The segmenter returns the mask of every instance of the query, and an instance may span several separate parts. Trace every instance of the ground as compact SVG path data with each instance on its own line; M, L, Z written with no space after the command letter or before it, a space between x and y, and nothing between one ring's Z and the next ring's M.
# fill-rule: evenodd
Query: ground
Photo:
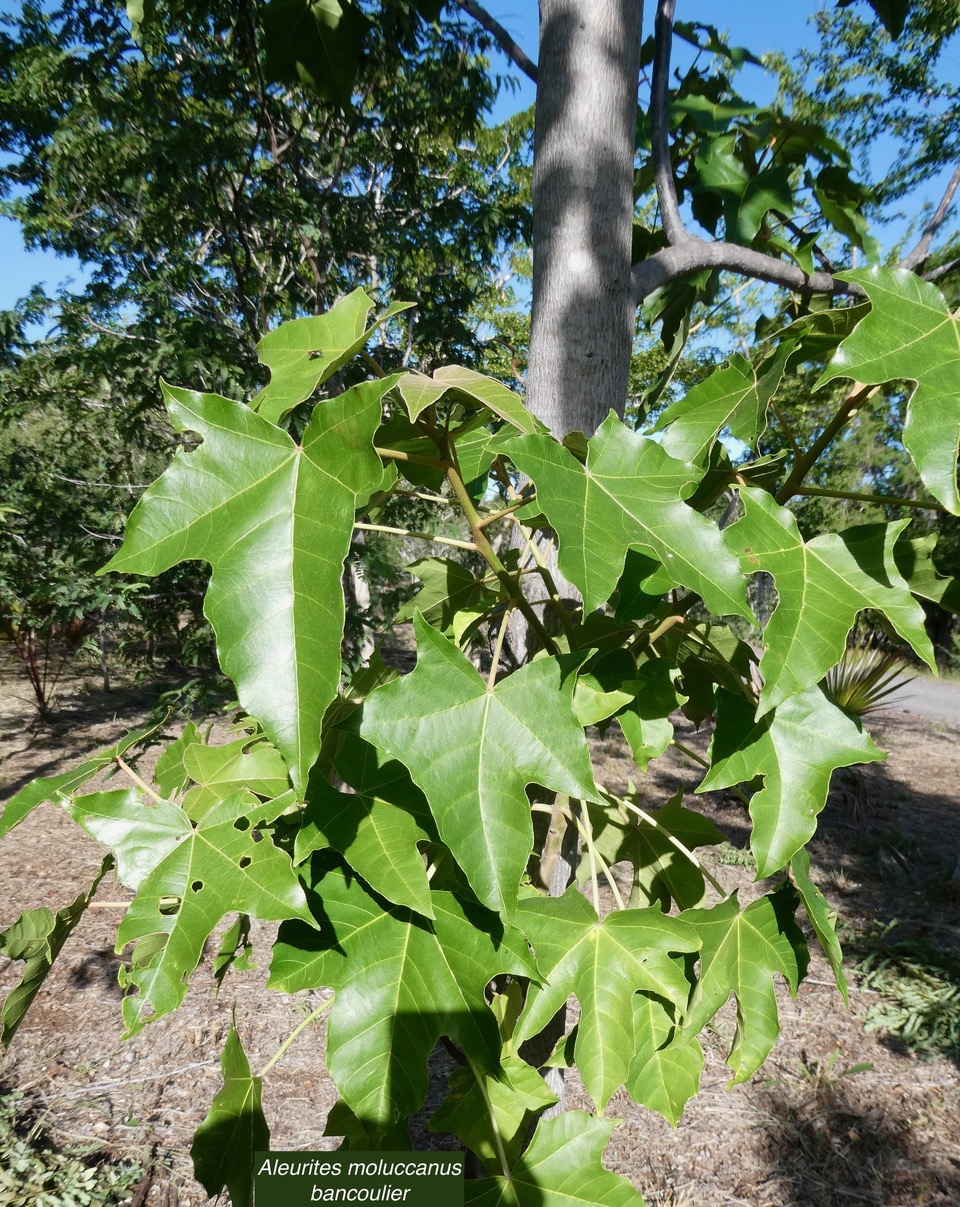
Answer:
M851 952L851 1005L845 1009L814 940L812 969L795 1002L780 985L781 1040L751 1082L727 1091L723 1036L708 1034L703 1090L675 1130L619 1093L607 1113L624 1120L606 1153L606 1165L631 1178L653 1207L830 1207L854 1204L900 1207L960 1203L960 1038L954 1035L953 1055L926 1059L911 1053L895 1035L865 1030L865 1018L885 996L864 986L853 969L885 923L898 920L887 941L908 937L927 941L936 952L960 952L960 884L952 877L960 852L960 722L953 699L934 685L867 725L890 759L847 776L836 786L811 849L814 876L839 916L839 929ZM66 947L0 1066L0 1093L16 1096L17 1110L43 1124L54 1142L140 1160L147 1172L128 1200L136 1207L197 1207L207 1199L192 1178L189 1141L219 1086L219 1056L233 1011L254 1071L263 1066L293 1029L325 998L322 991L286 997L264 990L270 926L258 926L259 967L232 975L217 998L207 962L195 973L184 1007L123 1044L113 939L125 890L105 884ZM74 675L52 725L34 726L25 691L9 664L0 667L0 800L36 776L64 769L84 754L111 743L142 720L153 694L125 689L106 694ZM103 852L54 807L44 805L0 845L0 926L28 907L64 905L93 878ZM323 1066L323 1023L305 1028L266 1079L264 1102L275 1149L327 1149L338 1142L323 1135L325 1117L336 1095ZM599 777L614 789L631 777L654 807L682 785L692 791L700 776L694 763L671 753L642 777L610 734L592 745ZM762 891L748 865L744 808L732 795L716 794L695 800L732 839L710 866L726 887L740 887L742 899ZM450 1064L437 1053L429 1105L437 1105ZM685 744L702 752L709 737L680 719ZM21 966L2 962L0 994L16 980ZM574 1078L568 1082L570 1106L590 1108ZM729 1006L718 1029L729 1037L732 1019ZM421 1119L418 1143L432 1142Z

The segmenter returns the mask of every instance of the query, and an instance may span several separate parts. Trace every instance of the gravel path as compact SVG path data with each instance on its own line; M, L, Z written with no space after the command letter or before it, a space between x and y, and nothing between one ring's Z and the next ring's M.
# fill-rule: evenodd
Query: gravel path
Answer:
M933 720L960 723L960 683L955 680L935 679L924 676L915 678L895 697L891 697L892 707Z

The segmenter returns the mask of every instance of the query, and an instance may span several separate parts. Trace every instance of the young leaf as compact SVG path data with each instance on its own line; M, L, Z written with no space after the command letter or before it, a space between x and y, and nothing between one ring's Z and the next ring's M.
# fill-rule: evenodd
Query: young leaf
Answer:
M214 805L244 787L258 795L271 798L279 796L289 788L289 780L285 764L278 750L264 739L245 738L222 746L212 746L202 743L190 743L184 748L182 761L184 769L194 784L183 797L182 806L192 820L198 820Z
M585 611L592 611L609 598L620 576L628 549L638 549L653 556L660 564L642 585L645 590L657 594L682 585L700 593L711 610L720 615L734 613L750 618L743 578L717 527L681 501L694 490L701 473L692 466L672 459L658 443L633 433L611 413L590 441L586 467L552 438L541 435L522 436L510 444L510 456L517 468L533 479L537 487L536 508L545 513L559 535L559 568L583 594Z
M661 999L646 993L638 993L634 1000L635 1052L627 1074L626 1089L636 1102L662 1115L675 1128L688 1100L698 1092L704 1057L702 1047L695 1037L684 1043L675 1042L678 1029L672 1012Z
M283 923L275 946L268 987L291 992L328 985L338 991L327 1033L327 1066L343 1098L378 1143L400 1117L420 1108L427 1088L427 1058L441 1035L452 1038L483 1071L497 1070L501 1046L497 1025L484 996L488 981L502 972L536 977L536 967L521 933L479 907L467 908L447 892L433 893L433 922L400 907L391 907L339 870L315 871L312 887L324 920L320 932L299 924Z
M222 669L235 682L242 707L260 719L266 732L287 762L294 785L301 793L319 748L321 720L339 685L344 609L340 575L349 548L355 510L383 481L383 468L371 445L381 414L381 400L393 379L362 384L316 407L300 444L244 406L223 398L163 387L174 427L199 433L204 443L191 453L178 453L170 467L139 501L128 522L125 541L105 570L154 575L185 559L202 559L213 567L204 609L216 632Z
M915 381L916 388L909 401L903 439L929 492L954 514L960 514L960 495L957 488L957 465L960 448L960 329L940 290L908 270L872 268L839 274L843 279L859 284L871 301L871 310L842 344L818 384L844 376L869 385L904 379Z
M406 405L410 420L414 421L428 406L435 405L446 395L473 407L482 407L495 417L503 420L521 432L530 433L544 430L543 425L525 407L520 398L500 382L470 369L459 366L448 366L436 370L431 378L419 373L407 373L397 382L397 388Z
M426 802L404 766L348 732L334 761L337 771L355 793L340 793L316 772L310 778L306 804L295 846L295 859L300 864L313 852L328 847L338 851L371 888L395 905L405 906L432 919L433 913L432 899L423 858L416 844L432 840L432 826Z
M366 325L374 303L359 287L323 314L304 317L284 323L266 334L257 345L258 358L270 369L270 380L254 401L253 406L267 422L276 424L295 406L309 398L320 385L340 369L362 349L375 329L395 314L410 307L413 303L395 303L388 307L371 326Z
M465 1201L468 1207L645 1207L644 1201L628 1180L604 1169L601 1160L603 1151L616 1125L616 1121L596 1118L577 1111L572 1111L539 1123L529 1146L512 1168L509 1181L502 1176L466 1182Z
M735 1074L731 1085L747 1080L766 1058L780 1033L773 977L778 972L785 976L794 996L806 971L808 959L805 943L793 917L797 898L791 886L786 886L751 903L740 913L736 893L712 909L687 911L682 918L696 929L702 941L700 974L683 1027L683 1034L693 1039L733 993L737 1002L737 1022L734 1041L726 1062Z
M519 1057L513 1056L503 1059L499 1076L483 1074L484 1086L482 1091L471 1068L458 1069L451 1076L447 1095L429 1122L430 1132L453 1133L483 1161L489 1171L495 1173L500 1169L496 1138L498 1132L507 1161L512 1165L517 1161L524 1142L530 1117L538 1114L558 1100L539 1073Z
M806 849L801 849L791 860L790 869L793 882L803 900L809 919L834 974L838 989L845 1004L848 1004L848 988L842 965L842 951L835 930L836 911L830 909L823 895L810 876L810 859Z
M194 828L184 812L164 801L146 806L135 792L105 793L95 798L79 798L68 807L75 820L94 837L116 848L118 861L130 851L149 844L160 827L164 842L117 932L117 952L132 940L146 940L146 947L135 950L130 967L121 980L130 991L122 1002L127 1037L134 1034L150 1021L179 1007L187 991L187 981L199 962L205 942L223 915L236 910L267 921L295 918L313 921L289 857L257 829L273 820L294 802L292 792L265 805L244 790L215 805Z
M8 801L0 818L0 838L7 834L38 806L43 803L56 801L59 797L68 795L101 772L115 764L116 757L121 756L130 748L142 741L160 727L158 724L130 733L117 744L85 761L72 770L59 775L35 779Z
M167 800L173 801L178 794L184 792L191 783L191 777L184 764L184 759L187 748L203 742L203 738L197 725L193 721L188 721L179 737L168 745L157 759L154 770L154 779L160 796Z
M518 907L517 922L532 945L544 984L531 986L513 1038L516 1045L540 1033L573 992L580 1002L581 1014L575 1048L577 1066L586 1088L601 1112L625 1079L634 1048L633 995L640 989L652 992L684 1010L690 990L683 962L674 958L674 953L695 952L700 947L696 932L679 919L669 917L654 909L629 909L610 914L600 923L590 903L573 887L562 898L525 898Z
M0 952L10 960L23 960L25 966L19 982L10 989L0 1010L0 1045L5 1047L9 1044L67 939L80 920L93 897L103 877L113 866L113 859L107 855L89 888L79 894L73 902L57 911L55 915L45 907L24 912L16 921L0 933Z
M718 689L717 727L711 746L711 767L696 792L727 788L763 774L765 786L751 798L750 812L753 823L750 846L757 860L757 878L769 876L784 866L814 834L817 818L826 803L832 771L839 767L881 760L886 758L857 721L831 702L820 687L812 687L778 705L775 711L756 719L751 704L743 697Z
M220 1061L224 1084L213 1100L209 1112L195 1134L191 1150L196 1178L212 1198L227 1188L233 1207L252 1207L254 1153L269 1149L269 1131L262 1109L262 1078L251 1075L250 1066L235 1027L232 1023Z
M774 578L779 594L778 604L764 631L765 650L759 666L765 682L760 699L761 716L791 696L814 686L841 657L847 635L861 609L872 608L883 613L897 631L931 667L935 666L934 651L925 630L925 614L896 568L893 547L908 521L855 527L840 533L827 533L804 543L792 513L759 489L740 488L745 515L723 533L729 549L739 557L745 574L767 570Z
M418 664L412 673L375 691L364 704L360 730L364 738L403 763L426 796L443 842L449 847L483 904L510 917L533 843L530 808L525 789L530 782L581 799L599 800L583 730L575 718L572 700L574 675L562 680L560 665L552 658L539 659L500 681L492 690L459 649L418 616L415 621L418 650Z

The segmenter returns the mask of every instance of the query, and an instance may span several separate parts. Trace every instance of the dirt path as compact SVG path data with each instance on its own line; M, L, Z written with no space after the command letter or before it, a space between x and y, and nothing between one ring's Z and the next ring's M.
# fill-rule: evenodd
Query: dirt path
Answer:
M625 1120L607 1151L606 1164L632 1178L652 1207L845 1207L855 1202L885 1207L952 1207L960 1198L960 1050L928 1060L910 1054L894 1036L864 1030L864 1021L883 996L852 986L850 1008L843 1008L824 960L815 953L810 974L795 1002L780 984L781 1040L764 1067L749 1083L728 1091L723 1058L734 1020L729 1006L717 1034L708 1036L703 1091L675 1130L619 1093L608 1112ZM208 961L195 974L184 1007L122 1044L116 957L112 951L118 911L108 906L86 914L0 1066L0 1092L17 1091L60 1141L78 1141L111 1155L132 1154L155 1168L137 1207L197 1207L207 1199L191 1177L189 1141L219 1086L219 1057L232 1012L255 1071L325 995L318 991L287 998L264 990L272 926L255 929L258 968L232 975L216 998ZM900 711L883 714L872 730L891 758L842 781L828 806L811 852L814 875L835 910L853 968L880 921L899 918L898 935L920 938L940 951L960 951L960 903L949 879L960 843L960 724ZM43 807L0 845L0 926L25 907L63 905L91 878L103 852L55 808ZM112 742L143 715L143 698L88 696L53 729L29 734L26 713L11 706L0 682L0 799L32 775L67 766L85 751ZM323 1026L311 1026L297 1039L266 1080L264 1101L275 1148L332 1149L339 1141L322 1134L336 1092L323 1066ZM592 744L599 777L615 788L632 776L651 805L698 780L697 768L672 754L653 764L649 775L640 778L621 744L610 736ZM710 815L732 840L711 866L717 878L746 898L759 892L743 846L747 822L738 801L720 794L686 800ZM437 1055L432 1068L430 1105L439 1103L450 1064ZM703 751L709 736L682 722L684 743ZM19 966L0 961L0 994L19 976ZM590 1108L575 1078L569 1079L570 1106ZM414 1139L421 1148L433 1143L423 1113ZM101 894L104 903L123 900L124 890L112 885Z

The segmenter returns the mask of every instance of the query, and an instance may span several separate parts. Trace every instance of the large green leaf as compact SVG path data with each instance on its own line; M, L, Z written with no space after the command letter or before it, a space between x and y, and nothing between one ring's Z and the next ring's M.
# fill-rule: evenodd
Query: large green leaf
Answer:
M122 979L129 991L122 1004L128 1037L153 1020L179 1007L187 991L187 981L199 962L204 944L217 924L228 912L240 911L265 920L299 918L312 921L303 890L287 855L259 831L294 802L292 793L264 805L246 790L236 793L209 810L194 828L184 811L164 801L148 804L133 791L78 798L66 806L76 821L94 837L115 849L119 867L131 849L148 849L159 829L164 843L156 851L152 868L139 880L139 889L117 932L117 952L130 941L139 941Z
M714 613L749 615L743 579L735 559L724 546L718 527L681 501L695 489L700 471L669 456L658 443L633 433L612 413L590 441L586 467L552 438L540 435L521 437L511 443L508 451L517 468L536 482L536 508L545 513L560 537L559 568L582 593L587 612L607 601L622 573L628 548L651 554L661 564L641 586L654 595L681 585L699 593Z
M7 993L0 1011L0 1044L8 1046L64 944L80 920L93 897L103 877L113 865L113 859L107 855L89 888L80 893L71 903L54 913L45 907L26 911L0 934L0 951L8 960L22 960L25 965L21 978Z
M778 972L785 977L794 996L809 962L803 937L794 920L796 896L791 886L786 886L769 895L759 898L740 912L736 894L711 909L687 911L682 917L695 928L702 941L700 976L682 1030L691 1042L733 993L737 1003L736 1031L727 1062L734 1073L733 1084L746 1080L767 1057L780 1031L773 977Z
M453 1133L483 1161L489 1171L495 1173L500 1170L497 1137L511 1167L517 1161L525 1139L530 1118L558 1100L539 1073L518 1056L504 1058L498 1077L482 1073L482 1088L471 1068L457 1069L451 1077L448 1094L430 1120L430 1131Z
M698 1092L704 1057L700 1043L694 1038L684 1043L676 1042L678 1030L673 1013L661 999L646 993L638 993L634 1000L635 1052L627 1074L626 1088L636 1102L662 1115L675 1128L688 1100Z
M604 1169L600 1159L617 1121L596 1118L577 1111L569 1111L557 1117L539 1123L529 1146L511 1170L510 1181L501 1176L466 1182L465 1203L470 1207L644 1207L644 1201L628 1180Z
M501 1047L497 1025L483 995L490 980L502 972L536 977L536 967L520 932L479 907L466 908L448 892L433 893L433 921L400 907L392 907L368 892L360 882L336 870L316 872L312 887L323 922L320 933L301 924L283 923L274 951L269 986L289 992L328 985L338 991L328 1027L327 1065L341 1095L372 1137L384 1137L398 1118L420 1108L427 1088L427 1059L441 1034L452 1038L481 1070L496 1071Z
M33 780L8 801L0 817L0 838L6 835L38 806L43 803L56 801L62 795L68 795L103 771L116 766L116 758L142 741L161 726L154 725L129 734L114 746L91 757L72 770L55 776L43 777Z
M558 662L551 658L539 659L498 682L492 690L459 649L417 615L415 622L418 650L418 664L412 673L373 692L364 705L360 730L365 739L404 763L426 796L441 837L454 854L481 902L509 917L533 844L530 808L525 789L530 782L581 799L599 800L583 730L575 718L572 700L574 675L563 680Z
M817 683L842 656L848 633L861 609L872 608L883 613L896 630L930 666L935 666L934 651L926 633L924 612L895 566L894 545L908 521L853 527L841 533L826 533L806 543L802 540L793 514L761 490L740 487L745 515L723 533L730 550L739 557L745 574L764 570L774 577L780 600L764 631L765 650L759 666L765 682L760 699L761 714Z
M803 848L792 858L790 868L793 881L804 903L810 921L833 972L844 1003L848 1004L848 988L842 965L842 952L835 928L836 912L829 907L824 897L811 878L809 853Z
M236 685L241 704L261 721L266 732L289 765L293 785L301 792L319 748L321 717L338 690L344 609L340 575L349 548L355 508L383 483L383 468L371 445L381 414L381 398L392 382L388 379L356 386L336 398L317 405L299 446L286 434L243 405L223 398L164 387L173 426L201 434L204 444L190 453L178 453L168 471L144 494L131 515L124 544L105 569L154 575L187 558L206 560L213 569L204 609L216 632L221 665Z
M220 1061L224 1084L213 1100L209 1112L195 1133L191 1150L196 1178L212 1198L227 1188L233 1207L252 1207L254 1154L269 1149L269 1131L262 1109L262 1079L251 1074L250 1065L235 1027L232 1023Z
M263 14L265 61L264 72L273 83L298 84L344 108L349 105L370 19L350 0L267 0Z
M573 887L561 898L528 898L519 903L516 923L523 929L534 950L544 984L531 986L513 1038L516 1044L539 1034L574 992L582 1010L575 1045L576 1063L584 1084L600 1111L624 1082L634 1049L633 995L639 990L647 990L673 1003L680 1012L684 1010L690 990L683 962L674 953L694 952L700 947L696 933L682 921L652 909L630 909L614 912L600 922L590 903Z
M532 433L544 430L543 426L524 406L520 398L499 381L462 366L447 366L436 370L431 377L418 373L407 373L398 380L397 388L406 405L411 421L415 420L428 406L435 405L445 397L464 403L469 407L481 407L490 412L492 416L502 419L521 432Z
M309 781L307 800L295 846L295 858L299 864L315 851L328 847L339 851L357 874L393 904L406 906L432 919L433 907L424 861L416 844L432 840L428 805L403 766L352 734L346 734L335 760L336 769L354 793L338 792L316 771Z
M271 371L270 380L254 401L253 407L269 422L276 423L294 407L311 396L320 384L327 380L362 349L376 328L397 313L409 307L408 303L393 304L384 311L373 324L367 325L374 303L359 287L323 314L288 321L265 335L257 345L258 357Z
M758 877L768 876L785 866L815 833L817 817L826 803L832 771L839 767L881 760L885 757L855 719L831 702L818 685L779 703L775 711L756 719L752 705L742 696L717 689L717 725L711 746L711 768L696 791L700 792L734 786L763 774L764 788L752 796L749 807L753 824L750 846L757 860Z
M870 312L845 339L821 378L821 383L844 376L869 385L905 379L917 383L908 404L903 439L928 490L951 512L960 515L960 495L957 488L957 465L960 448L960 329L939 289L907 270L874 268L839 274L846 280L859 284L871 301Z
M714 441L725 428L735 437L755 449L758 437L765 430L767 407L782 379L785 360L791 345L785 344L758 369L742 356L734 355L727 366L714 372L702 382L692 387L684 397L670 405L659 419L654 430L667 429L661 444L672 457L685 462L699 462L709 451Z

